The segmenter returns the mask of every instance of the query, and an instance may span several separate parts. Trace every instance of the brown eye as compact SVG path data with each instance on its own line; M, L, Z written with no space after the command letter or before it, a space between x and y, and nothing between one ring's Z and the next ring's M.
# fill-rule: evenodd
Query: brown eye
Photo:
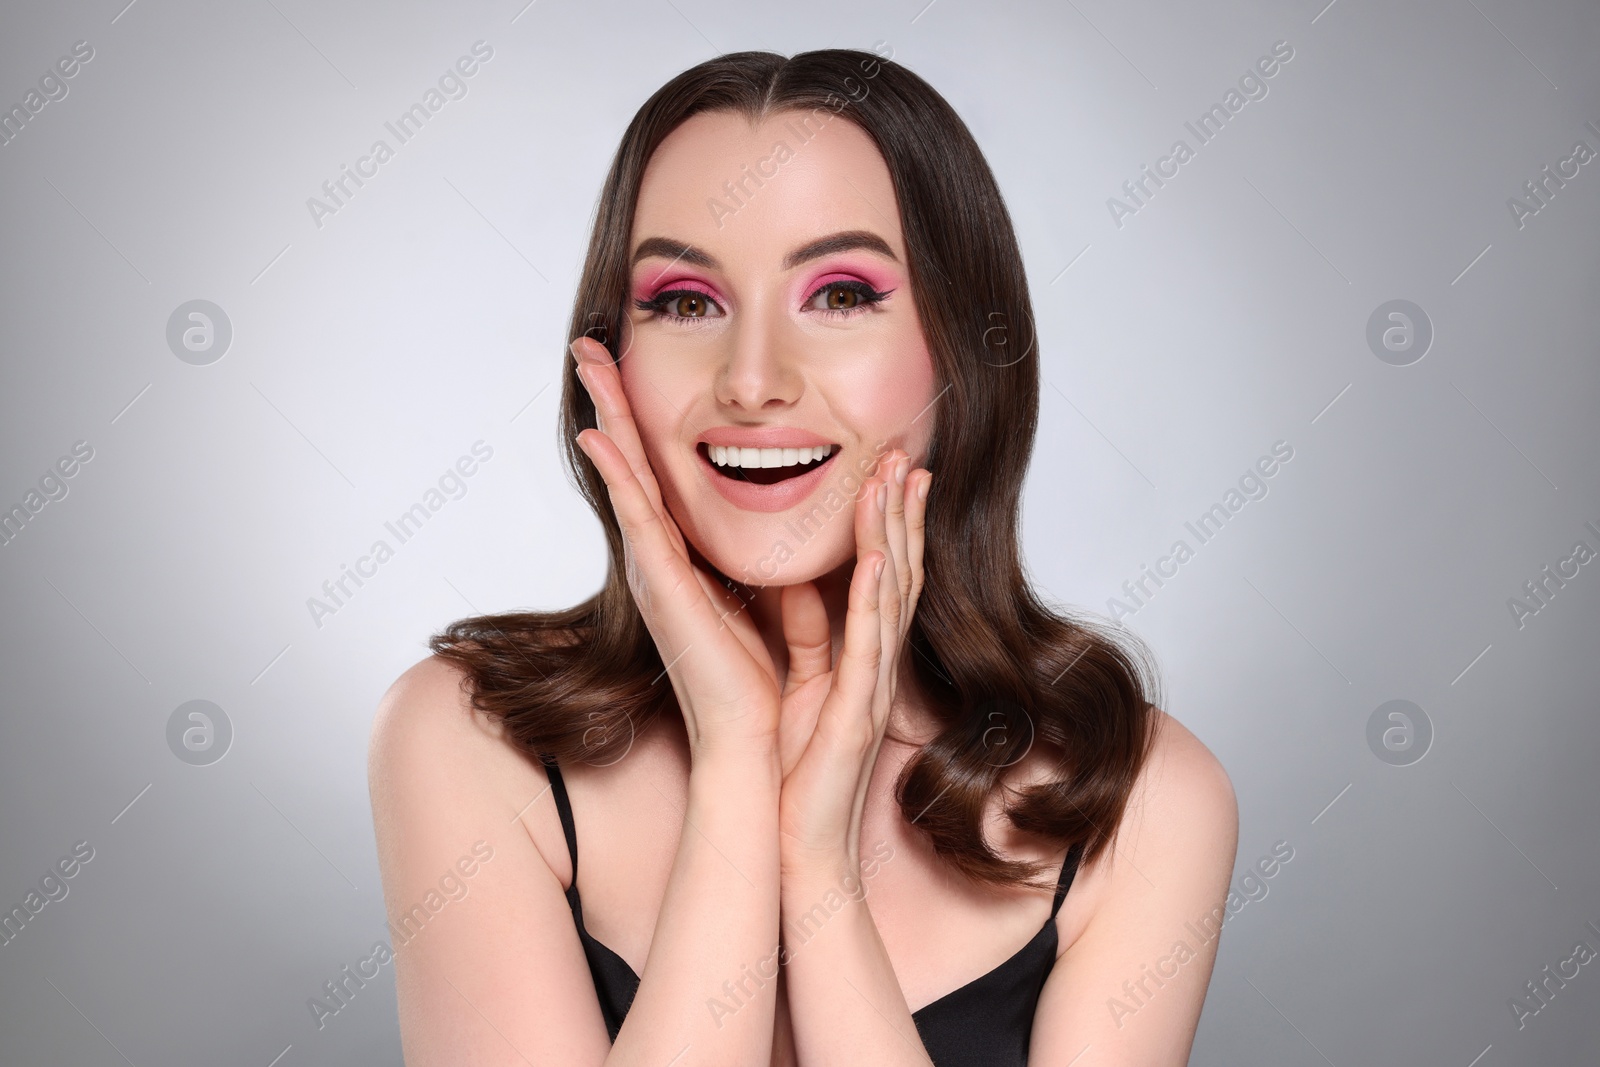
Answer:
M707 300L699 294L686 293L676 297L672 302L672 312L682 317L704 317L707 312Z
M808 299L806 306L814 311L826 313L838 318L847 318L866 310L881 301L893 291L878 292L865 282L855 279L824 283L813 291Z
M692 320L722 317L724 312L714 299L698 289L666 289L649 298L635 301L635 308L665 321L680 322Z

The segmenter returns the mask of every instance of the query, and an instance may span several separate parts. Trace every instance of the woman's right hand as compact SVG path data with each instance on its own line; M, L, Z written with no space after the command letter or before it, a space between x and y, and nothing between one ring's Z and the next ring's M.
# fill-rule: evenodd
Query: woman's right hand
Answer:
M571 344L581 380L595 404L599 429L584 429L575 440L603 476L624 538L626 579L668 674L696 754L727 743L764 742L776 746L781 701L776 668L742 601L691 561L685 541L664 504L630 411L617 367L604 345L582 336Z

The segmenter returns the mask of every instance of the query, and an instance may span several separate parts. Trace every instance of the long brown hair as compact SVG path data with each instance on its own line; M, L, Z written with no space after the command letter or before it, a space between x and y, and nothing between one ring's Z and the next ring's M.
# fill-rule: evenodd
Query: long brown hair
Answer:
M629 242L641 179L653 151L676 126L697 113L723 109L759 120L771 113L795 110L847 117L875 141L895 186L920 322L941 388L926 466L937 475L927 508L923 590L902 657L939 728L906 764L895 786L900 809L954 867L981 883L1030 886L1050 865L1005 860L990 848L981 829L985 801L1034 744L1059 756L1059 774L1049 782L1013 791L1006 813L1018 829L1084 848L1085 863L1108 847L1153 739L1157 674L1141 641L1040 601L1024 574L1018 543L1019 499L1038 420L1039 369L1027 283L1013 228L992 173L963 121L932 87L906 68L863 50L827 49L792 56L755 51L727 54L684 71L653 94L628 125L604 183L569 327L569 338L588 334L619 358L629 280ZM602 477L574 442L581 429L597 426L592 402L564 352L559 440L568 470L604 528L610 559L605 585L593 598L565 610L496 614L460 620L429 640L432 651L463 668L476 706L501 720L525 751L600 764L613 763L658 715L678 710L659 655L626 582L622 536Z

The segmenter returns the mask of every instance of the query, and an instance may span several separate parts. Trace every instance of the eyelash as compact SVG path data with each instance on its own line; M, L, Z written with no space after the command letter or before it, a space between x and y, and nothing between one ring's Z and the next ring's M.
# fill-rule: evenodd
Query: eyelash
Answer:
M893 290L879 292L862 280L846 279L825 284L812 292L807 299L808 304L820 294L838 289L847 290L856 293L859 301L857 307L844 309L812 309L813 313L818 313L835 318L846 318L868 310L885 299ZM715 303L709 295L698 289L675 288L661 291L651 298L635 300L635 307L656 317L672 320L682 324L692 323L710 316L683 316L666 310L667 305L682 296L693 296Z

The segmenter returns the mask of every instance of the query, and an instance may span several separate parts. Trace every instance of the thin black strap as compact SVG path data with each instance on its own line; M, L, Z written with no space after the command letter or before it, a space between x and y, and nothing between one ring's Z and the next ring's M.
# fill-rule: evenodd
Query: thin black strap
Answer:
M541 761L545 766L571 858L572 868L572 886L576 887L578 857L575 827L570 801L559 766L554 758L545 754L540 754Z
M1081 841L1073 844L1069 849L1063 862L1058 879L1051 915L1051 920L1055 918L1074 879L1085 844Z

